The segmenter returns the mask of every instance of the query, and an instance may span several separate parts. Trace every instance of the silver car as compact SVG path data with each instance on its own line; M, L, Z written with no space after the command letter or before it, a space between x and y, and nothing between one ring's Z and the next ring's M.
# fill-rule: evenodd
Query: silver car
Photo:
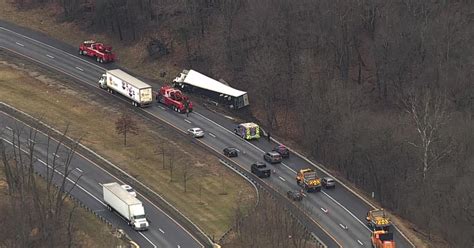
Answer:
M121 185L122 188L125 189L128 193L134 197L138 196L137 195L135 191L131 186L127 185Z
M335 180L333 178L329 177L325 177L321 179L322 187L323 185L326 189L329 188L335 188L336 184Z
M200 138L204 136L204 132L201 128L195 127L196 128L191 128L187 130L188 134L190 134L194 137L196 138Z

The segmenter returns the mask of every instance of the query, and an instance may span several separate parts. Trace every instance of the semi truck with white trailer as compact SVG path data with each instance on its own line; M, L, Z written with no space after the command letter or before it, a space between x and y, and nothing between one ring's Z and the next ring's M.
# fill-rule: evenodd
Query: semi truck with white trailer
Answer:
M131 103L135 106L145 107L149 105L153 102L153 96L152 87L144 82L119 69L112 70L107 70L105 74L103 74L99 81L99 87L113 93L117 92L131 100Z
M102 184L103 192L103 198L109 210L114 210L127 220L128 224L138 231L143 231L148 229L149 225L148 221L145 217L145 213L144 208L141 201L131 195L123 188L117 183L113 181L113 183Z

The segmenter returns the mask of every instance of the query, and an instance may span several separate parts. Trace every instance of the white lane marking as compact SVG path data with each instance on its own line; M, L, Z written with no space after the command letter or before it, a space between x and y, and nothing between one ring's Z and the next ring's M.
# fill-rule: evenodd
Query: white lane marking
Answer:
M17 45L24 47L24 45L22 43L16 42Z
M279 179L283 181L286 181L283 177L279 176Z
M177 245L177 248L180 248L180 245Z
M75 68L81 71L85 71L81 68L76 66Z
M330 198L330 199L336 203L352 216L355 219L363 226L370 231L370 229L358 218L351 212L340 203L323 191L321 192ZM225 128L219 124L212 120L199 113L195 112L195 114L199 115L203 118L224 130L225 131L233 134L231 131ZM260 152L265 153L264 151L255 145L251 143L246 140L243 141L245 142L251 146L252 146L257 150L262 151ZM296 171L286 165L286 164L282 163L281 164L289 170L296 174ZM306 160L313 165L315 165L313 163L303 156L299 154L298 154L300 157ZM319 167L315 166L317 168L329 175L327 172ZM354 194L358 196L358 194L354 193ZM407 237L406 240L408 240Z
M184 119L184 121L191 124L191 121L190 121L186 119Z
M104 71L106 71L106 68L100 66L90 62L77 56L70 54L62 50L47 44L29 37L16 32L3 27L0 27L0 29L4 30L11 33L15 34L29 40L37 43L55 50L60 52L70 57L72 57L82 61L91 65Z
M82 190L90 196L96 200L104 206L106 206L107 205L91 193L78 184L76 184L76 187L80 188ZM53 169L54 168L46 164L43 160L39 159L36 160L51 169ZM64 176L64 174L60 172L56 169L54 169L54 173L55 172L61 176ZM13 143L5 139L1 138L0 139L1 139L6 142L13 146L14 146ZM75 182L68 177L65 178L73 184L75 184ZM28 151L21 149L23 152L28 153Z
M60 156L55 153L53 153L54 156L58 158L60 158Z
M52 59L56 58L55 57L51 55L47 54L46 55L46 56Z
M159 231L164 234L165 232L160 228L159 227Z
M157 248L157 246L149 239L141 232L138 233L145 238L149 243L153 245L154 248Z
M212 137L216 138L216 136L212 133L209 132L209 135Z
M28 142L31 144L35 144L36 143L35 140L33 140L29 138L28 137Z
M229 119L234 120L234 118L230 116L224 115L225 118Z
M328 210L324 208L321 207L321 209L324 213L328 213Z
M78 167L75 168L75 169L82 173L84 172Z
M347 230L348 228L348 227L342 224L339 224L339 225L342 229Z
M183 230L187 233L197 242L201 245L200 247L204 248L204 246L186 229L179 223L160 208L144 196L142 197L146 200L158 210L179 226ZM186 219L190 222L202 233L204 233L199 227L190 220L176 208L155 192L139 181L135 179L135 181L162 199L165 203L176 211L180 213ZM129 177L129 178L134 179L134 178L124 171L87 147L79 143L79 147L80 146L93 154L109 164L113 167ZM121 180L97 164L80 153L76 154L80 156L85 160L92 164L105 173L114 178L121 183ZM93 195L78 184L77 186L97 201L104 206L108 206L106 204ZM80 78L78 78L73 75L51 66L51 68L55 68L57 70L78 80L88 84L87 81L84 81ZM37 62L42 62L29 57L23 55L5 47L1 46L0 47L12 52L30 59ZM0 104L8 106L16 110L29 117L34 118L34 117L7 104L0 102ZM39 121L39 122L57 133L62 133L45 123ZM23 125L27 126L45 135L46 134L39 130L35 129L24 122ZM152 244L156 248L156 246L140 232L140 234ZM0 137L1 139L5 141L12 145L12 143ZM11 118L20 121L20 120L8 115ZM171 126L174 124L164 121ZM101 188L103 183L98 183ZM155 115L145 110L145 111L154 116ZM180 131L185 132L178 128L175 128ZM211 239L208 238L208 241L211 242ZM63 146L68 147L68 146L63 144ZM56 172L61 175L57 170ZM67 179L72 182L68 177ZM1 26L0 29L4 29ZM46 165L45 163L41 161L43 163ZM54 141L58 142L57 140Z
M76 184L76 186L92 197L104 206L106 206L106 204L100 200L88 191L78 184ZM138 233L143 236L149 243L153 245L154 248L157 248L157 246L150 240L140 232ZM51 169L53 169L53 168L40 159L37 160L40 162ZM55 169L54 170L55 172L62 176L64 176L64 174ZM65 178L73 184L75 184L75 182L68 177ZM3 140L13 145L12 143L4 139ZM26 152L25 150L24 152Z
M356 241L362 246L364 246L364 244L359 240Z
M162 106L157 106L160 108L164 110L166 109Z
M350 211L340 203L337 201L332 197L325 192L323 191L320 192L322 193L327 196L327 197L333 201L343 209L347 212L363 226L368 230L370 231L370 229L359 219Z
M98 68L105 70L106 69L76 56L74 56L59 49L44 43L31 38L13 31L5 28L4 27L0 27L0 29L13 33L30 40L34 41L38 43L56 50L61 52L71 57L81 60ZM376 207L351 189L344 185L347 189L356 195L361 199L367 203L374 208ZM305 157L300 155L301 154L296 154L298 155L316 167L324 172L326 172L326 171L318 166L315 165ZM209 119L198 113L196 114L200 115L210 121L225 130L230 132L230 131L213 121ZM414 247L413 243L401 232L398 233L401 233L408 242ZM18 45L22 45L23 47L23 44L17 42ZM55 68L59 71L63 72L65 71L60 70L57 68ZM64 73L66 74L72 76L68 73ZM255 148L257 148L256 146L252 144ZM360 220L356 218L359 222L361 222ZM33 60L37 61L38 60L32 59ZM263 150L259 149L257 149L261 151ZM285 164L284 166L288 168ZM293 171L292 169L289 170Z
M6 129L10 131L13 131L13 129L8 126L6 126Z
M330 173L329 173L324 169L314 163L304 156L291 149L289 150L299 156L304 160L305 160L319 170L326 174L331 175ZM344 184L340 181L333 177L338 182L355 195L360 199L365 202L369 205L374 208L376 208L373 204L369 202L364 198ZM221 125L212 120L197 112L193 112L196 114L202 117L202 118L219 127L228 133L235 134L229 130L225 128ZM364 224L354 215L344 207L343 208L351 215L366 228L370 231L370 229ZM265 152L264 151L255 145L251 143L246 140L244 140L246 143L265 154ZM415 247L413 243L401 232L399 230L399 233L413 246L411 247ZM281 164L289 170L296 174L296 171L286 165L286 164L282 163ZM343 206L341 204L331 197L330 196L331 199L341 206ZM394 227L398 230L396 226ZM275 143L279 143L281 142L277 142Z

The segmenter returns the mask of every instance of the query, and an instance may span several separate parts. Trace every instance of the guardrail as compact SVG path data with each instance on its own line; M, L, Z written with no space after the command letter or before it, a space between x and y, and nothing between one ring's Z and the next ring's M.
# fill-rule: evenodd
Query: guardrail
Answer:
M224 165L238 174L248 181L254 186L257 191L262 190L269 194L272 199L276 200L273 190L274 189L270 189L259 183L259 180L252 174L250 174L242 169L239 165L233 165L221 159L219 161ZM315 233L308 230L307 228L291 210L287 207L286 209L289 214L308 232L318 248L329 248ZM219 240L220 243L225 237L232 229L232 228L222 236ZM280 195L278 190L276 196L280 198L281 197L285 197ZM289 205L294 207L292 203Z
M169 203L160 195L127 173L87 147L79 143L76 149L76 153L82 155L90 160L95 164L120 180L130 185L151 202L156 205L168 215L177 222L197 240L206 247L211 248L214 244L207 234L203 231L193 222L182 213ZM61 132L32 116L5 103L0 102L0 110L1 110L28 125L46 134L47 133L53 138L57 140L61 140ZM71 148L75 141L68 137L64 137L63 144ZM28 124L28 122L35 122L36 125ZM52 130L55 132L48 132L48 130Z

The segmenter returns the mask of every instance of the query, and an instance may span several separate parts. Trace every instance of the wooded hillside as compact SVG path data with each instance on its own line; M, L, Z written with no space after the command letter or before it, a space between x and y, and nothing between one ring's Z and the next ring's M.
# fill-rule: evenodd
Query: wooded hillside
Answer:
M192 68L216 78L223 78L233 86L249 92L252 105L251 109L253 116L279 136L298 142L306 153L368 192L375 192L376 199L385 207L411 221L430 239L433 235L441 236L454 247L469 247L474 241L474 120L474 92L473 47L474 1L384 0L360 0L356 1L330 0L317 1L309 0L100 0L15 0L20 7L29 7L46 2L57 2L62 8L60 20L82 22L85 29L97 32L108 32L123 43L154 38L149 47L150 59L165 61L174 54L180 54L182 63L176 65L177 69ZM157 41L165 47L166 52L153 50Z

